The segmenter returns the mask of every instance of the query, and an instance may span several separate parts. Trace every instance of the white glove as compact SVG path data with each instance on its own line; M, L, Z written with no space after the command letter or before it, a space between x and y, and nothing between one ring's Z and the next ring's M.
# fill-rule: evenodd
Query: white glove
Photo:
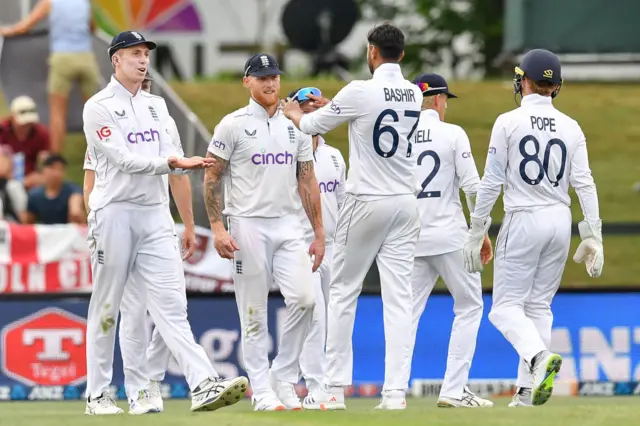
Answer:
M476 272L480 272L483 270L483 266L481 258L481 250L484 240L492 221L490 216L483 220L483 219L471 217L471 226L469 230L468 237L463 250L464 265L466 270L471 273Z
M579 233L582 241L579 245L572 259L577 263L585 262L587 273L592 277L599 277L602 272L604 262L604 258L602 238L602 224L601 220L594 222L588 222L585 220L578 223Z

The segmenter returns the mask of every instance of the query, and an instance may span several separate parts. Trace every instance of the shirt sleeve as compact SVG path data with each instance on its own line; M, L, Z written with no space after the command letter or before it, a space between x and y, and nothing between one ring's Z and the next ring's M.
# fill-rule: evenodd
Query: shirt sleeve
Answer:
M599 204L595 182L592 176L589 164L586 139L582 130L579 130L579 135L580 141L577 146L571 159L571 170L569 178L571 184L574 188L579 199L583 214L586 220L592 222L600 219L599 212Z
M468 136L464 130L460 127L460 133L456 141L455 164L456 173L459 180L459 187L468 195L475 197L480 183L480 180L476 165L472 153L470 143Z
M89 150L87 149L85 153L85 155L83 167L84 170L88 170L95 171L95 168L93 163L91 157Z
M346 164L342 155L339 150L337 154L338 155L339 163L341 168L341 172L340 183L339 183L336 196L337 196L338 207L339 211L344 202L345 197L346 193Z
M226 117L215 127L213 136L208 148L208 152L216 156L228 161L230 158L235 146L235 142L233 132L233 128L231 120L227 117Z
M298 162L313 161L314 158L312 136L298 131L299 136L298 149L298 155L297 160Z
M26 191L21 183L15 180L9 180L6 187L8 196L10 197L14 209L17 213L21 213L27 211L28 196Z
M324 134L335 128L346 121L351 120L359 116L361 110L360 103L364 90L363 85L364 81L353 81L338 92L331 102L318 110L304 115L300 121L300 130L304 133L313 135L316 134Z
M501 192L502 186L506 180L506 172L508 157L508 147L506 125L504 116L500 116L496 121L493 127L488 154L485 166L484 175L481 180L478 189L475 208L472 217L482 219L484 219L489 216L494 205Z
M127 148L125 139L121 131L105 108L94 102L87 102L83 111L83 128L88 145L103 153L120 171L130 174L158 175L167 174L171 171L166 157L149 158L135 154Z

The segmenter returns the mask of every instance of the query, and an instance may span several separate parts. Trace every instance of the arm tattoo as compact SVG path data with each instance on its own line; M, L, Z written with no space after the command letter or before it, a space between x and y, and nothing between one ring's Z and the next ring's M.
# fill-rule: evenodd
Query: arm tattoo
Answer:
M215 165L205 170L204 185L204 192L205 204L208 216L211 222L222 221L222 177L228 165L228 161L221 158L209 152L207 152L206 158L215 158L216 162Z
M297 169L296 173L298 181L298 187L299 193L304 209L314 230L323 225L322 221L321 206L319 188L315 177L313 161L297 162Z

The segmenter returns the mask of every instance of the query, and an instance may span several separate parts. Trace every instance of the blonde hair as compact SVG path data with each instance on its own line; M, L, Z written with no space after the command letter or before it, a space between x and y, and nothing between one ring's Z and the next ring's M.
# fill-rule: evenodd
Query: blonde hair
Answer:
M436 96L440 96L438 95L433 95L431 96L425 96L423 97L422 108L423 110L431 108L434 108L435 98Z
M555 85L552 83L544 81L537 82L530 79L528 79L531 87L532 92L541 96L551 96L555 89Z

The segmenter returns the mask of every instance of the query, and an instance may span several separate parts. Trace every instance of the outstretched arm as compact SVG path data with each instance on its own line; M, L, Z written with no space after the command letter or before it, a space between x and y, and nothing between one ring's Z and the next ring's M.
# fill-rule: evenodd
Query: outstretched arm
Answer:
M0 35L7 37L24 34L30 31L35 25L49 14L51 9L51 0L41 0L27 16L22 20L10 27L0 29Z
M314 262L312 270L315 272L322 262L325 251L325 234L322 220L321 201L319 187L314 171L313 159L306 161L298 161L297 166L298 191L305 211L314 231L315 238L309 250L309 254L314 256Z

